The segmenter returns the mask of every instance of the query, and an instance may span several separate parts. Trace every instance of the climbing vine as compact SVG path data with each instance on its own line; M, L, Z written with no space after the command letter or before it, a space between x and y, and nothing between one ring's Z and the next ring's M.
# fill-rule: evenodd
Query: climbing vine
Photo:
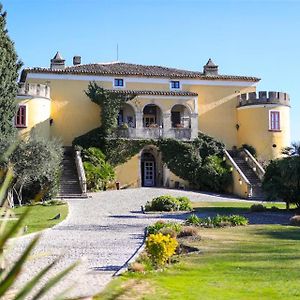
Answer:
M109 137L112 133L113 129L117 127L117 117L120 110L123 104L128 101L134 98L135 96L134 94L130 95L120 94L110 90L104 89L98 85L94 82L89 82L88 90L84 93L91 99L91 101L99 105L101 109L101 130L104 137Z
M217 192L224 192L232 180L232 176L229 168L223 159L225 146L211 137L201 133L197 139L188 142L171 139L149 140L140 139L136 140L120 138L114 138L112 133L117 126L117 116L122 105L127 101L131 100L135 95L128 96L103 89L95 83L90 83L86 94L92 101L101 107L101 127L94 129L87 133L74 139L73 145L79 146L86 149L90 147L95 147L101 150L104 154L108 162L114 167L124 163L138 153L147 145L154 145L158 147L162 153L162 160L172 172L183 179L189 181L192 186L198 189L207 190Z

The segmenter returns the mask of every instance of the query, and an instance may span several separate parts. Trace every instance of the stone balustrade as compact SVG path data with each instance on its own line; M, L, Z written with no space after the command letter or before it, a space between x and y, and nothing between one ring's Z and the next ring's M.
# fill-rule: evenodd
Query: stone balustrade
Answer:
M18 94L16 95L21 96L28 96L35 97L33 96L40 97L49 98L50 100L50 87L46 85L40 84L24 83L20 83L19 85Z
M250 105L267 104L277 104L281 105L290 106L290 98L288 94L287 93L271 91L267 92L268 91L260 91L257 93L258 92L253 92L242 94L238 97L238 107Z
M152 127L143 127L141 128L119 128L114 132L113 137L127 138L132 139L151 139L168 138L172 138L180 140L191 140L192 136L192 130L189 128L173 128L169 129L156 127L150 128Z

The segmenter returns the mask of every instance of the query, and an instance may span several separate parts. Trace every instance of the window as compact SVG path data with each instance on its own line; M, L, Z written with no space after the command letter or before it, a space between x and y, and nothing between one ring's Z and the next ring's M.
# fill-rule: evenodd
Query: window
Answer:
M276 131L280 131L280 112L278 111L270 111L270 118L269 122L270 120L269 130Z
M171 89L180 89L180 81L171 81L170 86L171 84Z
M19 128L27 127L26 120L26 112L27 114L26 107L27 109L26 105L19 105L16 117L15 118L15 125L18 129Z
M114 81L114 87L123 87L124 85L124 80L123 79L115 78Z

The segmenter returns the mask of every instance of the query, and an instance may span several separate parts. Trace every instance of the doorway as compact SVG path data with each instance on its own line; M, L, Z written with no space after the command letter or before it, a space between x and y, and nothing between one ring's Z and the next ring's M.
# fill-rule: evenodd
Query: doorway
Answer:
M141 166L142 182L142 186L147 187L151 187L156 186L156 167L155 160L154 156L150 153L149 152L145 152L142 154L141 161Z

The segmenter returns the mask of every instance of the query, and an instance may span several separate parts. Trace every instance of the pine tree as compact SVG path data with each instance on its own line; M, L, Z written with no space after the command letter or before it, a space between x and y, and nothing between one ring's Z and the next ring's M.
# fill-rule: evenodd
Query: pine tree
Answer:
M0 2L0 135L5 136L11 136L14 131L13 119L15 115L16 111L16 105L17 83L18 71L22 65L18 60L18 58L14 46L14 44L9 37L7 33L6 26L6 13L2 9L2 5Z

